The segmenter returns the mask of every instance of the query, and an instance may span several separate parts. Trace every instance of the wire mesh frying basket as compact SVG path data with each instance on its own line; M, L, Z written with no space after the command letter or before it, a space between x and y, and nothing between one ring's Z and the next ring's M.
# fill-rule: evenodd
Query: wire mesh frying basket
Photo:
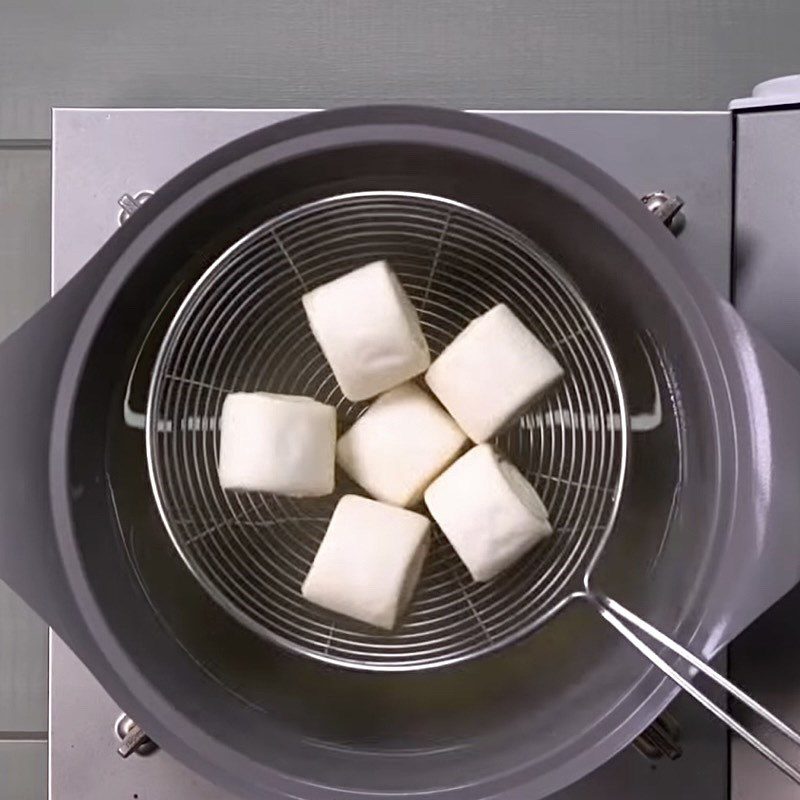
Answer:
M583 572L614 522L625 472L627 424L624 398L611 351L595 318L564 271L522 234L482 212L442 198L399 192L370 192L335 197L307 205L267 222L236 243L211 266L189 293L168 331L154 369L148 404L147 445L152 484L167 531L188 567L215 600L247 626L293 650L341 666L375 670L417 669L454 663L506 645L545 621L582 587ZM567 372L563 384L497 440L498 447L518 466L538 490L550 512L556 533L494 582L475 584L446 540L438 531L413 601L400 629L385 635L317 609L302 598L299 591L338 497L348 489L346 480L337 479L337 496L313 500L222 491L217 476L219 433L217 425L225 394L237 390L309 395L336 406L343 430L367 407L345 400L310 330L300 300L303 292L378 258L388 259L414 304L434 357L473 319L501 301L508 304L557 357Z
M800 735L678 643L591 585L591 575L616 520L626 474L629 422L620 378L608 340L576 286L558 265L518 230L480 211L448 199L408 192L383 191L346 194L307 204L264 223L224 252L191 289L167 331L154 367L148 399L146 441L151 484L163 522L183 561L214 600L243 624L286 649L337 666L367 671L410 671L451 665L496 651L537 629L571 601L585 600L639 652L798 784L800 772L698 689L676 665L682 663L707 676L799 746ZM495 442L535 486L550 512L554 533L496 580L475 584L441 532L437 531L417 591L400 628L381 634L358 623L333 617L303 600L300 590L339 496L355 488L339 475L335 496L303 500L255 493L224 493L218 482L219 417L225 395L236 390L308 395L336 406L341 427L346 430L367 406L345 400L306 322L301 294L356 267L380 259L388 259L417 310L434 358L470 321L498 303L506 303L556 356L566 372L563 383Z

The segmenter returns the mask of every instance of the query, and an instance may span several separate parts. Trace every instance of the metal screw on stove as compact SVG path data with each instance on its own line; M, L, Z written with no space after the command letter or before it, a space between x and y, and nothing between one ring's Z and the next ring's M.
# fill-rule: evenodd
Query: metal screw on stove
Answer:
M149 755L156 750L157 746L141 728L127 714L122 714L117 720L115 726L115 733L121 743L117 751L122 758L127 758L134 753L143 756Z
M118 200L118 204L121 208L118 218L118 223L120 226L129 219L131 215L141 207L149 198L153 196L154 192L149 190L143 190L134 195L127 193L123 194Z
M680 725L670 714L666 713L656 719L633 743L637 751L650 760L657 761L665 757L671 760L675 760L681 756L683 752L680 742Z
M678 215L684 205L683 199L677 195L671 195L662 190L644 195L641 199L648 209L670 229L677 234L682 226L682 215Z

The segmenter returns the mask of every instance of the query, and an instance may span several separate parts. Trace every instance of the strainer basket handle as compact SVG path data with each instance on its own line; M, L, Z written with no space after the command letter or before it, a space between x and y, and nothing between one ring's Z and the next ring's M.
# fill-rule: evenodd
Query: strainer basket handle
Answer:
M602 595L591 594L590 598L605 621L609 624L657 668L689 694L704 707L796 783L800 785L800 771L788 762L694 684L687 677L666 661L648 641L668 650L693 669L701 673L800 748L800 733L788 725L697 656L625 607L612 599Z

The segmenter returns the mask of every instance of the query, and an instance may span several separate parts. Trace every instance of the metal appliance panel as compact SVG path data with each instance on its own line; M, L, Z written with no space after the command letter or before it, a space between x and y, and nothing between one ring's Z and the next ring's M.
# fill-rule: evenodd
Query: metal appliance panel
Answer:
M53 190L52 289L60 288L114 231L129 207L192 161L237 136L301 112L285 110L56 109L53 118ZM658 189L678 192L686 202L686 226L680 235L689 256L719 291L727 294L730 283L730 117L724 113L648 112L496 112L492 115L550 137L588 157L639 195ZM51 633L50 700L50 800L103 800L113 797L229 800L219 791L160 751L148 756L117 757L113 727L121 711L63 643ZM630 748L582 781L556 795L557 800L638 800L642 797L720 800L727 797L727 733L687 698L677 700L674 711L681 725L684 756L677 761L649 762Z

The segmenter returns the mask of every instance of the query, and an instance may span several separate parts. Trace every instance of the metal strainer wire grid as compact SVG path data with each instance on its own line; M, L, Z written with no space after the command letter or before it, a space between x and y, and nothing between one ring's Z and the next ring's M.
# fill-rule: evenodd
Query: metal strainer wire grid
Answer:
M152 487L167 531L185 563L211 596L246 626L289 649L336 665L369 670L409 670L452 664L495 650L532 631L582 591L583 581L615 520L626 466L627 416L620 383L610 348L589 308L562 269L522 234L492 216L449 200L415 193L385 191L343 195L307 204L263 224L223 253L192 288L168 330L154 368L148 401L147 452ZM508 304L562 363L566 380L494 443L534 484L551 514L555 533L493 582L475 583L438 529L412 604L398 629L383 634L313 606L299 592L336 503L341 494L361 491L339 474L336 495L315 500L222 491L217 478L220 410L227 392L261 391L312 396L337 407L340 431L346 429L368 405L345 400L310 330L300 301L303 293L354 268L378 259L388 259L418 312L434 358L473 319L501 301Z

